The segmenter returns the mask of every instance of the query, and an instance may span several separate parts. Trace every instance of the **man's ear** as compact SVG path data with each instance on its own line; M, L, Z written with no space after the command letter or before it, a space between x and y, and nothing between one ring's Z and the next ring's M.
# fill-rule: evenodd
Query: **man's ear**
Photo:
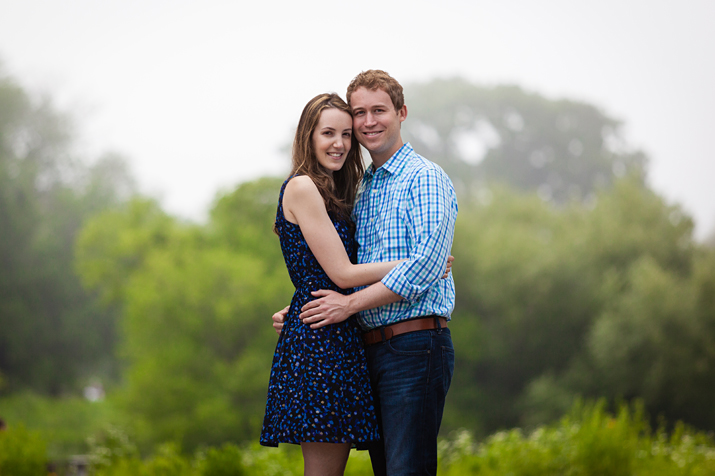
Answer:
M407 115L407 109L406 105L403 104L403 105L397 113L399 118L400 122L402 122L406 119Z

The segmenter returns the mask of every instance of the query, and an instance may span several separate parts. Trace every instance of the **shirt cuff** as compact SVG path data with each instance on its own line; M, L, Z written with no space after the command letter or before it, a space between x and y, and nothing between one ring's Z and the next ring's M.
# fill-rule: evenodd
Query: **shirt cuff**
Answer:
M406 300L410 302L417 300L424 291L417 286L412 285L405 275L402 273L400 268L404 267L406 263L401 263L401 264L392 269L381 281L389 290L399 295Z

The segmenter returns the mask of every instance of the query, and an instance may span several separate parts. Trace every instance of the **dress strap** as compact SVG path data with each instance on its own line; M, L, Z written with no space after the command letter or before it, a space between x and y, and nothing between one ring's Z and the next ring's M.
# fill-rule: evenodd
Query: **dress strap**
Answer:
M284 182L281 187L279 197L276 218L276 225L278 225L279 220L286 221L284 213L283 204L283 198L286 186L291 179L299 175L300 174L295 174L288 177Z

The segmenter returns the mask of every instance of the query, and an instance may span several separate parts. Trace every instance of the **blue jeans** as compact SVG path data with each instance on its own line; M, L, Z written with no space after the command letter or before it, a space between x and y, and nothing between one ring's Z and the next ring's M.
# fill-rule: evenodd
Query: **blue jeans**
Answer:
M387 341L366 347L371 382L375 396L378 419L383 440L369 449L374 473L377 476L420 475L435 475L437 470L437 436L441 422L446 395L450 385L454 368L454 352L449 328L419 331L399 335Z

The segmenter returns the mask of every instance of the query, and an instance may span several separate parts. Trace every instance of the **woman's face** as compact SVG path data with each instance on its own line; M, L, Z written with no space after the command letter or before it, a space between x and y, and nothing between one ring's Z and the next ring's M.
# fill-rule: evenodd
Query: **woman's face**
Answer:
M312 136L313 146L317 159L321 166L330 173L340 170L343 166L351 147L352 129L352 117L347 113L335 108L327 108L322 111L317 125Z

